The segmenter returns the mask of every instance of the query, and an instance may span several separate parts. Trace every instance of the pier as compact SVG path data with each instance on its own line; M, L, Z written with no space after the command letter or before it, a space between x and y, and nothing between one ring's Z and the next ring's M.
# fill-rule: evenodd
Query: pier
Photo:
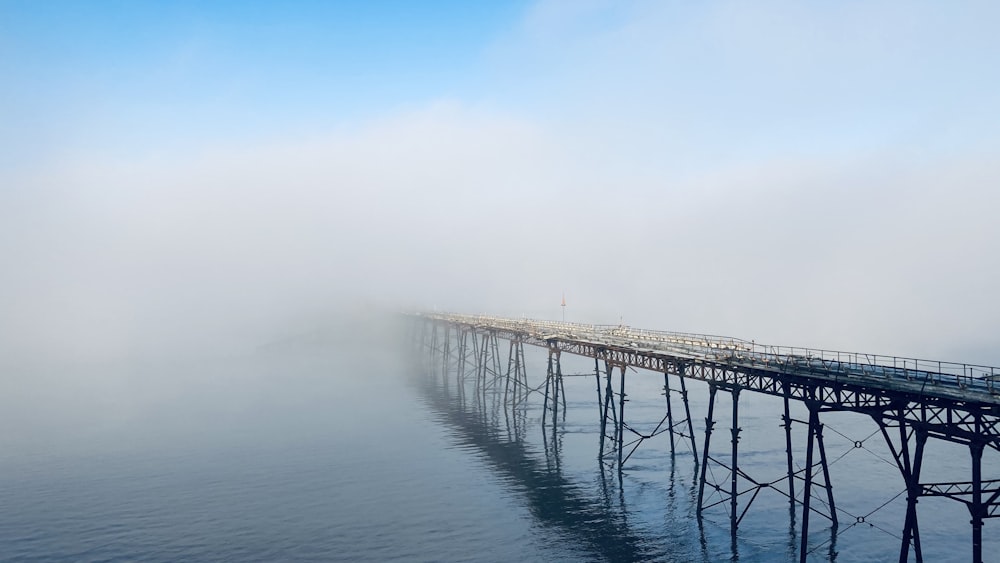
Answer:
M921 497L944 497L966 505L970 518L970 553L972 562L983 562L983 529L985 520L1000 516L1000 479L983 474L984 458L1000 452L1000 368L986 366L857 353L768 345L727 337L639 329L621 325L599 325L439 313L408 314L413 323L413 342L427 360L428 374L459 395L485 405L488 399L512 414L533 395L542 401L542 425L556 435L561 410L566 413L565 384L572 374L563 374L563 353L593 360L593 372L586 375L595 387L596 417L600 426L596 457L621 475L633 454L650 438L665 434L672 455L677 448L691 453L697 472L697 514L724 506L733 538L758 494L769 489L787 497L792 516L800 521L800 562L810 553L810 519L823 517L835 531L844 515L837 508L824 437L823 414L833 412L855 413L872 419L889 450L905 489L906 514L900 525L899 561L923 561L917 505ZM784 409L774 414L783 429L787 455L783 479L758 481L740 467L740 396L745 392L779 397ZM662 420L650 430L641 430L629 420L629 380L634 377L662 378L665 400ZM929 482L920 477L928 440L944 440L967 448L971 471L952 480ZM540 347L546 354L544 378L535 384L530 383L524 346ZM708 398L702 434L696 434L690 396L696 389L707 388ZM804 464L797 468L793 455L793 424L806 427ZM729 394L731 412L717 413L718 395ZM790 414L792 401L803 405L809 415L800 420ZM716 425L728 423L728 437Z

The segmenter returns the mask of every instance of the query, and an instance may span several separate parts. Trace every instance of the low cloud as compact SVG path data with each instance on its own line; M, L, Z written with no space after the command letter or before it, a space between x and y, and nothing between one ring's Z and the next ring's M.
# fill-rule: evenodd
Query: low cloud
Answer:
M187 148L62 149L19 169L0 193L0 246L7 263L0 279L0 356L8 362L58 358L84 360L243 350L329 323L346 309L427 308L558 318L560 295L567 292L567 319L719 333L774 343L849 348L1000 363L992 352L999 309L990 292L1000 279L1000 229L990 211L997 205L996 116L969 117L988 97L971 58L956 66L939 57L917 64L935 10L925 7L893 27L892 2L867 8L871 21L813 10L741 9L738 3L696 10L658 3L568 5L544 1L526 17L523 28L498 41L485 64L490 86L479 100L443 100L389 111L381 117L309 136L192 144ZM943 23L957 38L947 51L957 56L997 49L974 19L951 15ZM908 96L934 82L935 73L961 78L954 91ZM821 15L836 19L821 35L806 33ZM840 51L847 35L859 40Z

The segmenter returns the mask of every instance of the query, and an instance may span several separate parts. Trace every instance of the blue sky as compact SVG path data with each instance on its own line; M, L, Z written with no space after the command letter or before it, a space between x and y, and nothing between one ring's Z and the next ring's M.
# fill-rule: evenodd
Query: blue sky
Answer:
M34 139L34 147L64 142L131 143L150 145L320 131L440 97L467 97L474 94L480 75L482 54L502 31L515 25L526 4L522 2L377 2L142 2L0 2L2 68L7 86L2 118L9 126L5 135L10 144L21 145L13 139Z
M6 85L2 109L5 153L35 156L65 144L142 148L319 133L442 100L484 105L546 121L583 122L588 128L627 123L627 136L643 128L680 128L686 146L699 145L698 158L757 150L849 150L907 143L945 147L991 136L998 123L990 94L997 89L996 48L988 25L998 10L986 3L784 3L546 2L379 2L253 3L221 2L0 2L2 70ZM675 144L678 137L650 131L649 143Z
M1000 319L1000 225L997 221L1000 146L998 4L993 2L688 2L579 0L496 2L0 2L0 250L12 265L0 280L0 354L62 349L70 356L109 357L218 342L238 333L245 343L264 340L342 307L369 304L558 317L565 290L571 319L727 334L759 341L995 362Z

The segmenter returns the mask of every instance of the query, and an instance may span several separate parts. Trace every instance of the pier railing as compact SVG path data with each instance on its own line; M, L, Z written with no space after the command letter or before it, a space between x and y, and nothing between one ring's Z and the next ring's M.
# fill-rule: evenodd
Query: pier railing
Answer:
M467 315L447 313L423 313L428 317L480 327L510 331L541 339L582 340L641 350L687 355L704 360L762 369L802 373L824 378L857 377L916 382L934 386L954 386L960 389L1000 394L1000 367L876 354L762 344L736 338L704 334L638 329L623 325L584 324L523 318L517 319L483 315Z

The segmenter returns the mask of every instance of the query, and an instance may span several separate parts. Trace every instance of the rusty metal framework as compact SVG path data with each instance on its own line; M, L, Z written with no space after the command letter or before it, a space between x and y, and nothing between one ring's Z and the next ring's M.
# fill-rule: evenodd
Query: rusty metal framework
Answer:
M688 443L698 470L698 513L718 505L727 505L733 535L759 492L765 487L786 494L775 485L786 479L791 508L802 507L800 560L808 555L810 513L828 517L835 531L838 521L820 417L823 412L845 411L867 415L876 423L891 452L906 487L906 507L899 561L923 561L916 504L920 497L946 497L965 504L971 515L973 561L982 562L982 521L1000 516L1000 479L982 479L982 459L985 450L1000 451L1000 369L994 367L821 350L767 346L736 339L705 335L641 330L623 326L608 326L435 313L411 314L421 328L419 340L431 358L442 358L440 376L447 389L453 363L457 393L461 396L470 377L477 402L486 408L487 392L502 390L502 406L516 408L533 392L543 392L528 385L523 344L546 348L548 357L543 396L542 426L551 421L553 447L558 447L556 425L561 411L564 418L566 407L562 353L593 358L600 420L599 460L612 462L621 473L627 460L646 439L667 432L673 456L677 436ZM739 467L739 398L743 390L782 397L788 473L776 481L756 481ZM665 415L652 432L641 433L626 422L626 373L633 368L664 375ZM923 484L920 479L925 444L932 438L968 446L972 464L971 479ZM712 454L716 398L720 390L732 395L729 463ZM707 382L709 397L703 447L699 458L688 398L687 380ZM805 468L795 472L792 455L792 423L807 425ZM796 420L790 417L789 400L802 401L809 413L808 421ZM720 466L728 471L728 483L709 480L709 465ZM509 341L506 372L501 370L500 339ZM680 394L685 417L676 419L671 397ZM799 499L795 494L796 479L805 482ZM812 501L817 493L824 497L821 510ZM671 389L671 376L679 381L678 388ZM740 512L739 498L747 498Z
M543 405L543 411L542 424L545 425L547 416L551 413L551 418L554 428L558 419L560 400L562 405L564 419L566 406L565 399L565 387L561 364L561 352L557 345L553 344L548 347L548 358Z
M523 342L515 339L509 341L508 359L507 370L504 379L504 404L516 407L524 400L528 392L527 372L525 362Z

